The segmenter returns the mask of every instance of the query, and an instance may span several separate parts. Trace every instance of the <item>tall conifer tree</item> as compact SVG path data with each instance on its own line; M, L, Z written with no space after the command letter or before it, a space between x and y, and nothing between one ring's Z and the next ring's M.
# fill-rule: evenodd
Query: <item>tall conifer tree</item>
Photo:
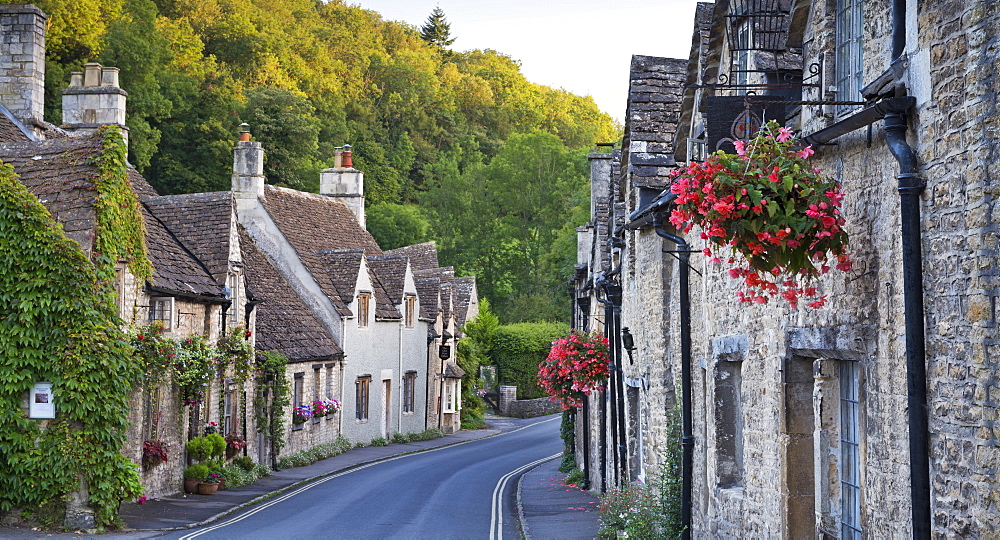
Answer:
M442 49L452 44L456 39L450 37L450 24L447 20L444 11L437 5L421 27L421 38L425 41Z

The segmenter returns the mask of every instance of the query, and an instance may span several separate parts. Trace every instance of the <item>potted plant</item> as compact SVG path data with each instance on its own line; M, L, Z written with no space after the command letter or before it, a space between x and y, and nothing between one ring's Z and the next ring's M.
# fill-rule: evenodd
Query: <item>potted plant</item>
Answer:
M229 459L235 456L248 445L246 438L234 432L225 435L226 445L226 454Z
M221 478L219 474L214 472L208 472L206 475L198 485L198 493L205 495L211 495L216 493L219 489Z
M320 418L327 415L328 412L325 401L317 398L312 403L312 418Z
M322 400L324 404L326 411L326 415L331 415L338 412L341 408L341 404L339 400L335 398L326 398Z
M209 473L214 475L214 477L218 483L218 490L224 490L226 481L226 473L224 467L222 466L222 462L217 462L209 466Z
M157 440L147 440L143 442L143 451L142 462L144 469L149 469L161 463L166 462L168 458L169 444L163 441Z
M719 151L702 163L694 163L673 173L670 191L676 196L669 222L685 233L696 227L701 229L700 236L712 246L703 250L706 256L713 257L713 250L726 249L733 253L727 259L730 277L741 280L741 289L736 293L741 302L766 303L769 297L782 296L794 309L802 299L812 308L824 306L827 296L820 296L813 281L833 268L849 272L853 263L847 252L848 237L840 210L842 195L840 182L828 177L806 160L814 153L810 146L802 148L790 129L771 121L764 125L752 140L735 142L736 156ZM716 254L712 262L722 263L723 259Z
M184 488L186 493L198 493L199 489L198 485L209 473L209 467L205 464L197 464L186 467L184 473Z
M293 408L293 414L292 418L293 424L299 425L304 423L313 416L312 408L308 405L300 405Z

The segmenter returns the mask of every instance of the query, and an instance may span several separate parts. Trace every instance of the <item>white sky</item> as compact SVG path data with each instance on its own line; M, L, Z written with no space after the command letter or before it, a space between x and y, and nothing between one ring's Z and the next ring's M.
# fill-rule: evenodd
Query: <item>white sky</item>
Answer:
M346 0L364 8L379 12L384 19L409 23L419 28L437 4L445 13L455 39L452 50L492 49L521 61L522 72L529 81L557 88L563 88L575 94L592 96L601 109L619 121L624 120L631 55L635 54L687 59L691 42L696 0L663 0L620 2L606 0Z

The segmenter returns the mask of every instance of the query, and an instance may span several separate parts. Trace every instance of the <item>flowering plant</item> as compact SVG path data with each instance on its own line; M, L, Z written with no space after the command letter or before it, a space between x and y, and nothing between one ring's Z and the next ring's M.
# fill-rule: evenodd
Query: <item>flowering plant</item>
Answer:
M206 423L204 427L204 434L210 434L218 432L218 425L215 421L211 421Z
M205 483L217 483L222 481L223 479L222 475L216 472L209 472L205 477L203 481Z
M234 432L225 435L226 444L228 448L235 450L240 450L247 447L247 442L246 438Z
M808 300L808 307L818 308L825 304L827 296L819 296L813 281L833 265L840 271L849 271L853 263L847 253L848 235L842 228L845 222L839 211L843 197L840 182L823 175L806 161L814 152L810 146L802 148L790 130L770 120L749 142L735 141L737 156L718 151L703 163L694 163L673 173L672 193L676 195L675 206L669 221L684 232L690 232L695 225L702 229L701 236L716 248L729 247L733 252L727 261L733 268L729 270L730 277L742 280L746 290L736 292L742 302L766 303L769 297L781 295L794 309L800 300ZM705 256L713 256L712 248L704 248ZM721 263L719 256L713 262Z
M301 424L313 416L313 411L310 405L303 404L293 408L293 415L292 419L294 424Z
M324 400L320 399L317 399L312 402L312 417L322 417L327 415L328 411Z
M142 455L143 464L147 469L159 464L168 460L169 444L159 440L147 440L143 442L143 457Z
M608 363L608 339L599 334L584 334L574 332L553 342L552 347L547 357L539 366L538 377L540 386L551 396L551 401L560 401L564 410L582 407L584 396L595 390L602 390L609 374Z
M335 398L326 398L322 400L328 416L340 411L342 406L339 400Z

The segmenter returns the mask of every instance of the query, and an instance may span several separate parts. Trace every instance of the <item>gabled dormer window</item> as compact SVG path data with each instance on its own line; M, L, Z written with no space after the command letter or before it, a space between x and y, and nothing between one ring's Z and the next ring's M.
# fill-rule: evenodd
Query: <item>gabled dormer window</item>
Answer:
M174 329L174 297L151 297L149 309L149 322L161 322L164 330L169 331Z
M359 327L367 327L369 324L369 318L371 294L366 292L364 293L359 293L357 298L358 302L358 323Z

